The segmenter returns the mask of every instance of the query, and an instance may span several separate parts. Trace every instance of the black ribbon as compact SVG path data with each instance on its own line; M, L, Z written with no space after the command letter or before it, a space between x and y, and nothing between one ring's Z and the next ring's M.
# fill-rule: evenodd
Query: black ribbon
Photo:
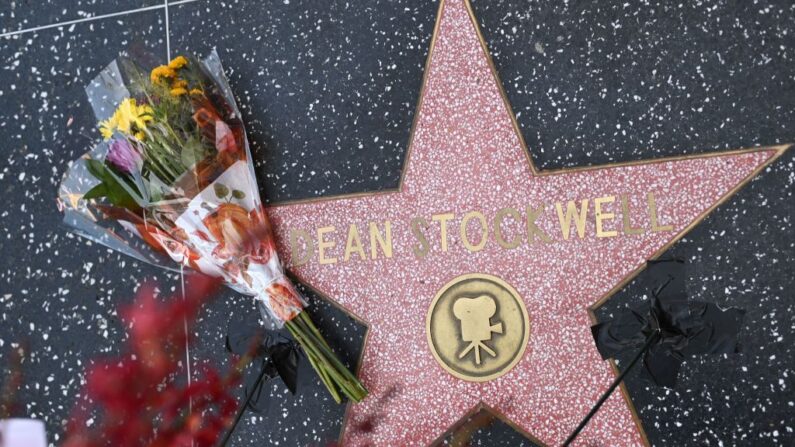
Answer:
M279 331L267 329L262 325L256 315L252 313L242 321L230 321L226 339L226 347L228 351L240 355L253 355L252 368L248 368L245 373L246 393L249 408L256 412L263 412L267 407L267 398L268 394L265 385L268 380L279 376L291 393L295 394L297 386L297 375L299 359L299 349L295 342Z
M649 261L646 271L638 278L652 294L651 303L622 313L616 319L592 325L592 333L599 351L603 359L613 358L621 352L642 347L652 335L658 334L657 339L648 348L644 357L644 373L659 386L674 387L682 361L693 355L734 353L739 351L738 337L745 311L734 307L723 309L712 303L690 300L686 291L684 262L680 260Z

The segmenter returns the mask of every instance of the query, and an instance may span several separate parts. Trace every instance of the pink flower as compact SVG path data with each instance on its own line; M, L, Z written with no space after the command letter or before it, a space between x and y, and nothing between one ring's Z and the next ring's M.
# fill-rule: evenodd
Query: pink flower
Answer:
M118 169L126 173L131 173L139 170L143 160L141 156L136 149L135 150L128 141L123 139L118 139L111 142L109 150L105 159Z

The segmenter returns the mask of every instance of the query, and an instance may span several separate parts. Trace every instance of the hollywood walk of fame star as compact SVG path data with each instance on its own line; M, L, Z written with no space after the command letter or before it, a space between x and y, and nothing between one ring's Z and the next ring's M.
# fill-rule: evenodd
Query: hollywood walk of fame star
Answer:
M431 443L475 408L486 407L538 442L550 445L560 444L615 377L610 364L601 360L591 338L592 309L633 278L649 259L662 253L717 206L784 152L784 146L556 171L538 171L532 164L487 52L467 0L445 0L440 6L411 139L399 190L282 204L269 208L284 259L290 259L290 229L333 228L344 235L351 224L367 226L369 222L392 221L392 257L361 252L342 263L345 238L326 244L326 263L308 262L290 269L299 278L367 323L368 329L359 375L372 394L360 404L349 405L342 437L343 445L415 445ZM435 297L452 279L476 273L500 279L520 296L530 320L529 336L516 364L489 380L472 381L450 374L434 356L427 340L426 316ZM571 227L571 237L547 242L530 240L509 249L493 242L473 250L453 225L471 209L492 216L504 207L548 206L536 224L544 233L561 235L554 207L555 202L625 195L631 207L622 231L619 201L614 201L616 233L597 238L593 205L582 237ZM639 445L648 444L627 395L614 394L577 440L577 445ZM439 222L427 218L421 230L428 232L430 249L422 257L415 254L417 240L410 224L414 217L448 212L454 215L443 249ZM465 323L487 329L472 339L484 350L482 364L487 364L496 348L498 321L487 318ZM668 228L656 232L649 223L647 193L654 193L659 217ZM505 234L519 235L527 223L506 218ZM349 429L375 415L376 423L367 431ZM468 298L485 304L494 315L494 304L484 297Z

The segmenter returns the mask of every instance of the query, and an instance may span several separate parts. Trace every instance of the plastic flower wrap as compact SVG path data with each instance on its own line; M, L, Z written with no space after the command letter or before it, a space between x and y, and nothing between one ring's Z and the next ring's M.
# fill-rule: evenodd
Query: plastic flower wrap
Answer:
M59 188L59 205L65 215L65 221L74 232L140 260L175 270L185 267L222 279L231 288L255 299L264 316L276 327L286 325L302 346L311 362L336 400L341 401L337 389L357 402L367 393L358 381L338 360L303 310L305 303L284 273L276 251L272 231L260 197L241 116L216 52L201 61L181 56L148 72L139 67L138 62L128 58L116 59L85 88L97 121L102 141L70 166Z

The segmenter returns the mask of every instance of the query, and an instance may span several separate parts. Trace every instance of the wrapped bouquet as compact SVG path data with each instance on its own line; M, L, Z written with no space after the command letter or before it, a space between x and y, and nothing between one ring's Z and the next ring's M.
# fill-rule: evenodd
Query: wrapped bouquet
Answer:
M159 266L181 269L187 267L221 279L234 290L254 298L264 317L276 327L285 326L299 343L321 379L337 402L341 401L341 393L357 403L367 395L366 389L338 359L303 309L305 302L285 275L278 257L269 221L261 201L243 123L217 54L213 53L202 61L180 56L150 71L140 68L140 59L120 58L114 61L85 88L97 119L103 141L71 165L59 188L59 204L72 231L115 250Z

